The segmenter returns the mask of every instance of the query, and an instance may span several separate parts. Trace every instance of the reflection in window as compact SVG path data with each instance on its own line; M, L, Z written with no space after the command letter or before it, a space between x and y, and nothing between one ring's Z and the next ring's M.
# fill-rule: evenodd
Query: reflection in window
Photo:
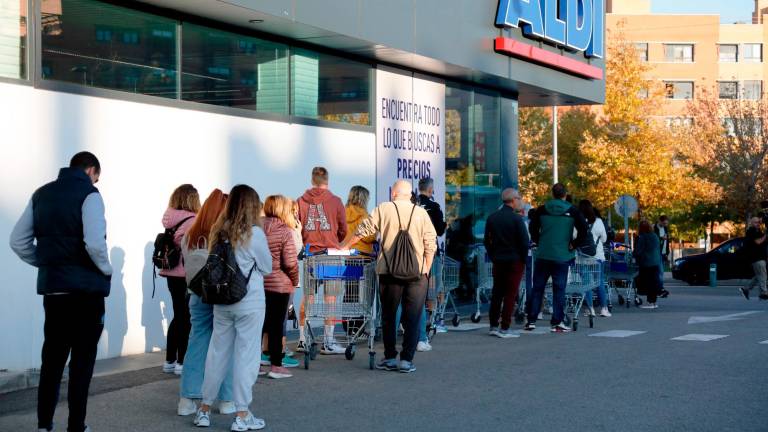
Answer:
M693 98L693 82L677 81L668 81L664 83L665 87L666 99L689 100Z
M26 52L27 30L27 0L0 0L0 77L22 79L26 78Z
M43 78L97 87L170 98L176 98L176 21L92 0L56 0L41 3L42 68Z
M746 100L758 100L762 98L762 81L758 80L746 80L743 82L742 93L742 98Z
M694 61L694 46L691 44L664 44L665 56L665 61L679 63L689 63Z
M286 45L269 42L254 38L185 23L182 34L182 99L209 104L227 106L279 114L288 114L288 50Z
M719 59L720 62L738 62L738 45L732 44L722 44L718 45Z
M762 62L762 43L747 43L742 45L742 56L741 60L745 62L751 62L758 63Z
M292 52L291 85L293 115L329 121L363 125L370 125L371 65L353 61L334 56L298 48Z
M719 96L720 99L738 99L738 82L732 81L722 81L718 82Z

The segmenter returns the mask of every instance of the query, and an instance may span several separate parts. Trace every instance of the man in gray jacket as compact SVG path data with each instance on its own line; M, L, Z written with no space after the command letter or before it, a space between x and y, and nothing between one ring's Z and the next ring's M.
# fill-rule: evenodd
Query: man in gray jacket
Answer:
M94 155L88 152L80 152L72 158L69 167L60 169L58 179L41 187L35 192L11 234L10 247L25 262L38 268L37 293L42 296L45 313L44 336L41 373L38 391L38 431L53 431L53 417L58 400L60 383L66 362L70 355L68 398L69 407L68 432L81 432L89 430L85 423L88 391L93 372L98 342L104 326L105 298L109 295L112 270L108 257L104 203L95 185L100 175L100 163Z

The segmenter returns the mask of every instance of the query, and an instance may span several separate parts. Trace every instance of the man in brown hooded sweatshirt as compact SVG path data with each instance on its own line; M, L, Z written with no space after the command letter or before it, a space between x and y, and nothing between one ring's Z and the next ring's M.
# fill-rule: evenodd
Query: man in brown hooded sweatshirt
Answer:
M315 167L312 171L312 188L308 189L298 200L299 210L299 219L302 226L302 236L304 244L309 246L310 253L315 253L330 249L338 249L346 236L347 232L345 209L341 199L329 191L329 178L328 171L323 167ZM333 335L334 321L330 316L325 323L323 346L321 350L321 354L344 354L345 349L336 342ZM336 296L343 295L343 286L340 281L324 281L326 304L336 302ZM310 302L314 295L310 291L304 294L310 296Z

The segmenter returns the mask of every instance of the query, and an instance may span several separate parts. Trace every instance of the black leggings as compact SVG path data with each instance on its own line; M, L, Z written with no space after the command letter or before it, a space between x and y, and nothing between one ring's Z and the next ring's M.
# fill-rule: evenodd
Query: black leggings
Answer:
M167 277L167 283L171 295L174 315L168 329L167 340L167 348L166 361L183 364L185 355L187 350L188 342L191 326L186 281L184 277Z
M274 366L282 366L283 353L282 349L283 325L286 320L286 315L290 298L290 294L286 293L278 293L269 291L265 291L265 296L266 310L263 330L268 336L268 348L271 364Z

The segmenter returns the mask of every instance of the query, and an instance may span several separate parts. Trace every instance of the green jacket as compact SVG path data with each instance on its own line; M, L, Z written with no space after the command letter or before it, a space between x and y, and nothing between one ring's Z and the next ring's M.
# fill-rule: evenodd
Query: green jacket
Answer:
M531 240L538 246L534 257L562 263L572 261L575 257L575 252L572 244L580 244L590 234L588 224L576 207L563 200L553 199L537 209L532 218L529 228ZM573 239L574 227L577 232L577 239Z

